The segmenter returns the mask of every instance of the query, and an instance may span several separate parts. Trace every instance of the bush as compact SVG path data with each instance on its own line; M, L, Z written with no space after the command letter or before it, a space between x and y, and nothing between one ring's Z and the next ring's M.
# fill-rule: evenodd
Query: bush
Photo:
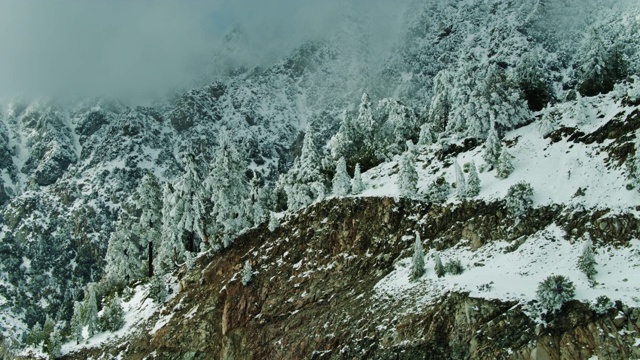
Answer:
M596 313L600 315L605 314L612 308L614 307L613 303L611 301L606 295L602 295L602 296L597 297L595 302L596 303L592 304L592 308Z
M159 303L163 303L167 296L167 289L164 281L161 276L156 275L151 278L149 290L149 297L155 301Z
M572 299L575 294L575 286L567 277L560 275L551 275L541 282L539 285L536 293L538 301L542 307L548 311L556 311L560 309L564 303Z
M519 217L526 213L532 206L533 202L533 189L529 183L522 181L511 186L508 190L505 199L506 207L509 213L516 217Z
M444 266L444 268L445 272L454 275L458 275L463 273L464 272L464 268L460 260L458 259L450 259Z

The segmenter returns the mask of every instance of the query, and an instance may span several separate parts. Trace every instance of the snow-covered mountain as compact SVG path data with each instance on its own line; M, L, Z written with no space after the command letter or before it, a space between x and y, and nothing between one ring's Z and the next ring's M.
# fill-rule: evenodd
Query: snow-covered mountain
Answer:
M431 213L417 212L412 223L398 230L390 254L379 248L376 257L390 257L361 290L366 297L395 298L394 310L406 315L437 303L445 293L465 293L472 297L524 304L536 298L536 285L550 274L568 275L576 285L576 299L589 304L602 294L631 308L639 308L638 287L631 279L638 265L637 214L638 195L635 132L640 126L640 8L633 1L512 1L414 1L405 15L401 35L394 43L381 45L365 30L375 19L346 10L340 26L323 37L307 39L282 59L258 66L232 62L243 42L242 29L235 29L227 39L228 57L219 56L218 81L148 106L134 106L112 98L77 101L14 99L0 105L0 344L22 347L35 326L50 317L59 333L69 337L75 301L86 301L87 283L103 284L108 248L119 231L126 228L140 249L139 262L146 258L145 231L138 228L141 214L139 186L146 173L153 173L178 205L191 164L185 154L192 154L206 193L199 199L199 216L188 229L182 213L179 238L188 249L195 242L207 254L196 261L203 270L217 257L238 260L217 252L216 239L226 237L219 247L224 249L249 223L266 221L270 210L274 225L281 216L302 223L307 213L344 201L368 204L368 198L414 198L417 204L441 203L442 213L455 212L469 201L480 203L477 213L495 217L495 229L478 230L472 217L454 217L459 225L435 232ZM152 305L144 277L125 303L125 328L115 335L128 339L158 316L178 307L191 292L174 284L173 301ZM420 281L408 282L414 231L420 231L429 269L436 249L443 259L459 258L467 270L460 276L441 279L428 272ZM245 161L246 181L255 178L253 190L215 183L211 174L227 146L237 146ZM331 185L340 156L352 177L356 162L362 166L364 190L355 198L321 201L335 190ZM583 242L589 239L595 243L599 276L595 288L574 266ZM370 308L380 321L375 321L381 339L397 329L386 306ZM469 178L471 167L465 163L476 165L480 191L471 197L461 194L461 178ZM502 206L522 181L533 191L528 203ZM270 256L261 250L250 256L255 277L261 277ZM248 210L227 207L246 200L263 213L244 225L240 220ZM150 336L164 336L170 317L155 321ZM281 248L288 240L276 234L262 237ZM115 341L111 334L90 340L91 346ZM192 319L203 306L194 302L185 318ZM526 218L543 214L545 220L534 226ZM105 297L113 291L99 284L98 297ZM237 268L221 277L233 284ZM333 269L331 259L311 266ZM414 160L415 176L404 170ZM316 220L315 231L322 231L322 218ZM238 246L252 254L244 239ZM283 249L282 263L290 265Z

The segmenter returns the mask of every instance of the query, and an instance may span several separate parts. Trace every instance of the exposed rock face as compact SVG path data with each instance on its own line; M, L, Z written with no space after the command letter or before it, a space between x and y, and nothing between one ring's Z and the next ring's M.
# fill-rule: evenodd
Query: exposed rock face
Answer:
M413 231L418 229L426 241L425 248L445 248L455 245L461 237L470 239L473 247L498 239L508 239L516 249L520 238L534 233L554 222L565 228L582 228L573 216L565 214L560 206L536 209L518 223L506 216L501 203L466 202L454 207L387 198L349 198L329 200L312 206L285 222L271 234L264 225L241 236L232 248L209 258L201 258L197 270L179 274L182 290L165 308L165 315L173 314L168 323L152 335L148 333L155 323L156 317L123 345L83 351L65 358L82 359L104 353L121 354L128 359L142 359L155 352L157 358L170 359L525 359L586 359L595 354L600 359L626 359L640 356L634 337L640 330L640 309L630 309L618 304L606 314L598 315L587 306L576 301L567 303L559 314L545 317L547 327L539 326L525 314L521 304L472 298L468 294L451 292L440 294L433 303L419 304L420 296L396 298L379 296L373 287L392 270L395 260L410 255ZM602 222L629 222L628 226L617 227L622 236L611 236L606 232L593 232L595 242L616 242L636 236L639 219L610 217ZM240 271L246 259L252 263L254 274L247 287L240 283Z

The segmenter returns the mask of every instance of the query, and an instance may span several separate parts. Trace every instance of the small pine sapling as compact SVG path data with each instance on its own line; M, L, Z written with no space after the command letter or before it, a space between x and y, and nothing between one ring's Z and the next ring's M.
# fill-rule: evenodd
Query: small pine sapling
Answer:
M492 123L492 125L485 143L485 149L483 154L483 158L486 162L488 164L492 166L497 166L499 157L502 150L502 146L497 132Z
M456 197L461 200L465 198L467 196L466 181L465 177L461 168L458 162L454 161L455 176L456 184Z
M82 335L83 321L83 310L81 302L75 301L74 304L73 314L70 323L72 339L76 340L76 344L79 344L82 339L83 339Z
M280 225L279 219L278 218L275 212L270 212L270 217L268 227L269 231L272 232L276 230Z
M552 133L555 129L555 124L549 105L542 110L541 120L538 125L540 133L543 137L545 137Z
M362 180L361 173L360 164L356 164L355 166L354 175L351 185L351 193L355 195L360 194L365 189L364 184Z
M61 349L62 337L58 329L54 329L49 336L47 343L47 352L52 359L59 358L61 355Z
M397 183L401 196L410 198L414 197L417 193L417 189L418 175L416 171L415 164L415 159L413 155L412 151L406 151L401 155L400 166Z
M423 247L421 242L419 233L417 231L414 246L414 251L411 269L411 274L410 276L411 280L416 280L422 276L425 272L425 268Z
M578 260L578 268L586 275L592 287L595 285L595 275L598 273L595 267L597 263L595 259L595 255L591 239L587 239L584 245L582 253Z
M496 177L503 179L506 179L514 170L512 163L512 157L507 150L506 147L503 147L499 157L498 162L496 168Z
M443 277L445 274L446 273L440 257L438 253L437 252L432 256L434 256L434 260L435 264L434 269L435 272L438 277Z
M246 286L251 280L252 278L252 268L250 263L248 259L246 262L245 260L244 266L242 270L242 278L241 280L242 284Z
M338 196L345 196L349 194L351 186L351 179L347 173L345 157L341 157L336 164L335 174L332 181L333 195Z
M575 295L575 286L567 277L560 275L551 275L540 283L536 292L537 299L541 306L548 311L554 312L560 309L564 303L572 299Z
M464 164L468 169L468 175L466 185L467 197L474 197L479 195L480 191L480 181L478 173L474 162Z

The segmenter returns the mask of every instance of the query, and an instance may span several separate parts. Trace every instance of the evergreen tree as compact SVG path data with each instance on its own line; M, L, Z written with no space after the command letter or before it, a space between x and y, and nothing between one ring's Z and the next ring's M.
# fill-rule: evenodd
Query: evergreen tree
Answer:
M142 245L146 250L147 260L147 269L148 277L152 277L154 272L153 265L155 252L157 251L158 243L161 236L162 224L162 190L157 178L153 173L149 172L143 177L141 185L138 188L138 198L137 207L141 212L138 229L138 234Z
M100 329L103 331L109 331L113 332L119 330L124 324L124 313L121 302L120 298L116 295L106 303L103 310L102 314L99 319Z
M55 359L61 356L61 349L62 337L59 330L53 329L48 338L47 352L51 358Z
M450 191L450 187L449 185L443 176L440 176L430 184L429 189L429 201L437 203L445 202L448 198Z
M417 116L413 110L397 99L389 98L385 98L380 101L378 105L379 112L384 120L382 124L377 129L374 127L369 131L376 131L375 147L377 148L377 158L382 159L389 158L401 152L400 150L403 143L409 139L414 139L419 131Z
M322 179L319 166L320 162L320 158L316 148L314 139L315 135L311 127L309 127L304 138L301 154L295 161L293 166L285 178L285 183L284 187L287 195L287 206L290 210L294 211L309 205L314 201L324 196L324 186L322 183Z
M360 165L356 164L354 172L354 176L351 182L351 193L355 195L362 193L363 192L365 188L361 175Z
M466 184L466 197L474 197L479 195L480 191L480 181L476 167L474 162L471 162L464 165L468 165L468 176Z
M211 215L215 222L214 229L217 245L227 247L232 239L242 230L250 226L252 220L250 210L243 206L250 197L250 190L246 175L247 162L245 157L238 149L230 134L224 130L219 133L218 143L219 144L213 164L207 180L207 187L211 193L211 200L214 205Z
M453 74L447 70L442 70L433 78L433 99L430 105L428 115L429 123L433 124L433 128L429 129L441 132L448 128L449 119L449 115L451 111L452 92Z
M527 101L529 109L533 111L538 111L543 109L551 100L553 96L553 91L548 78L548 72L543 68L542 61L540 54L543 50L535 46L532 50L522 56L516 65L515 80L519 88Z
M498 134L494 126L492 126L489 132L489 134L485 142L485 149L483 154L483 158L489 165L493 166L497 166L499 157L502 152L502 146L499 139Z
M351 180L347 172L345 158L341 157L336 164L335 174L332 181L333 189L333 195L338 196L346 196L349 194L351 186Z
M88 327L88 332L90 338L96 333L98 324L98 312L96 296L95 287L93 283L87 285L85 292L85 301L84 305L85 313L85 323Z
M110 285L115 286L120 286L125 285L141 277L140 250L135 242L131 232L131 221L126 219L128 215L122 211L120 220L116 226L116 231L111 234L106 255L105 278Z
M166 183L163 192L162 223L162 232L154 263L155 272L159 275L163 275L172 271L175 267L178 261L182 259L185 251L181 236L182 233L177 224L176 203L176 196L170 183Z
M555 130L556 125L552 115L551 110L549 106L548 106L541 110L542 116L539 125L539 130L542 136L545 137L550 134Z
M536 294L537 294L537 298L542 307L548 311L556 311L560 309L564 303L573 298L575 294L575 286L567 277L560 275L553 275L548 277L539 284Z
M42 342L43 341L42 334L42 326L37 321L32 327L29 333L26 338L25 343L28 345L39 346Z
M82 330L84 322L83 315L83 311L82 304L75 300L73 310L73 315L70 322L72 340L73 338L76 342L78 345L82 339Z
M617 81L624 78L628 73L627 63L624 58L622 46L616 43L609 47L605 43L600 34L593 30L586 39L581 50L578 54L579 58L584 61L579 67L579 77L578 90L584 96L593 96L611 91Z
M521 181L509 187L505 200L507 210L515 217L519 217L526 213L532 206L533 202L533 189L530 184L523 181Z
M260 187L260 182L257 176L254 171L253 177L249 183L250 193L251 211L252 215L250 216L253 220L253 225L257 226L266 220L267 214L263 202L263 197L262 190Z
M514 168L511 161L512 157L507 151L506 147L503 147L499 157L497 166L496 171L496 177L503 179L506 179L514 170Z
M205 240L205 230L203 226L205 217L205 197L204 180L201 174L201 170L193 154L187 153L183 157L185 172L174 184L174 211L173 218L181 238L184 233L187 237L187 242L185 250L192 252L197 251L196 236L197 234L200 240Z
M416 171L415 164L415 159L413 153L410 151L405 151L401 156L399 167L399 171L397 183L399 191L401 196L406 197L415 197L417 193L417 189L418 175Z
M248 259L246 262L245 260L244 266L242 272L242 278L241 280L242 284L246 286L251 280L252 276L252 268L250 263Z
M635 176L635 181L637 186L640 187L640 130L635 131L635 135L634 148L635 146L634 156L632 164L633 169L633 173Z
M582 253L579 258L578 263L578 267L588 278L591 284L594 285L595 283L595 275L598 273L595 267L597 263L595 259L595 254L593 249L593 245L591 239L587 239L584 245Z
M436 139L435 135L432 130L432 125L429 123L424 123L420 128L420 132L419 136L418 145L423 146L427 146L432 144L435 143Z
M425 268L423 247L421 242L419 233L417 231L414 246L414 252L412 264L411 269L411 274L410 276L411 280L416 280L422 276L425 272Z
M161 305L166 300L167 294L167 288L163 279L162 276L155 274L151 279L149 285L149 297Z
M464 199L467 195L466 180L461 168L458 162L454 161L455 176L456 182L456 195L458 199Z
M433 256L434 256L434 260L435 264L434 269L435 272L438 277L443 277L445 274L445 270L440 257L438 253L436 251Z
M269 231L272 232L280 226L278 218L276 214L277 213L271 212L270 214L270 218L268 226Z

